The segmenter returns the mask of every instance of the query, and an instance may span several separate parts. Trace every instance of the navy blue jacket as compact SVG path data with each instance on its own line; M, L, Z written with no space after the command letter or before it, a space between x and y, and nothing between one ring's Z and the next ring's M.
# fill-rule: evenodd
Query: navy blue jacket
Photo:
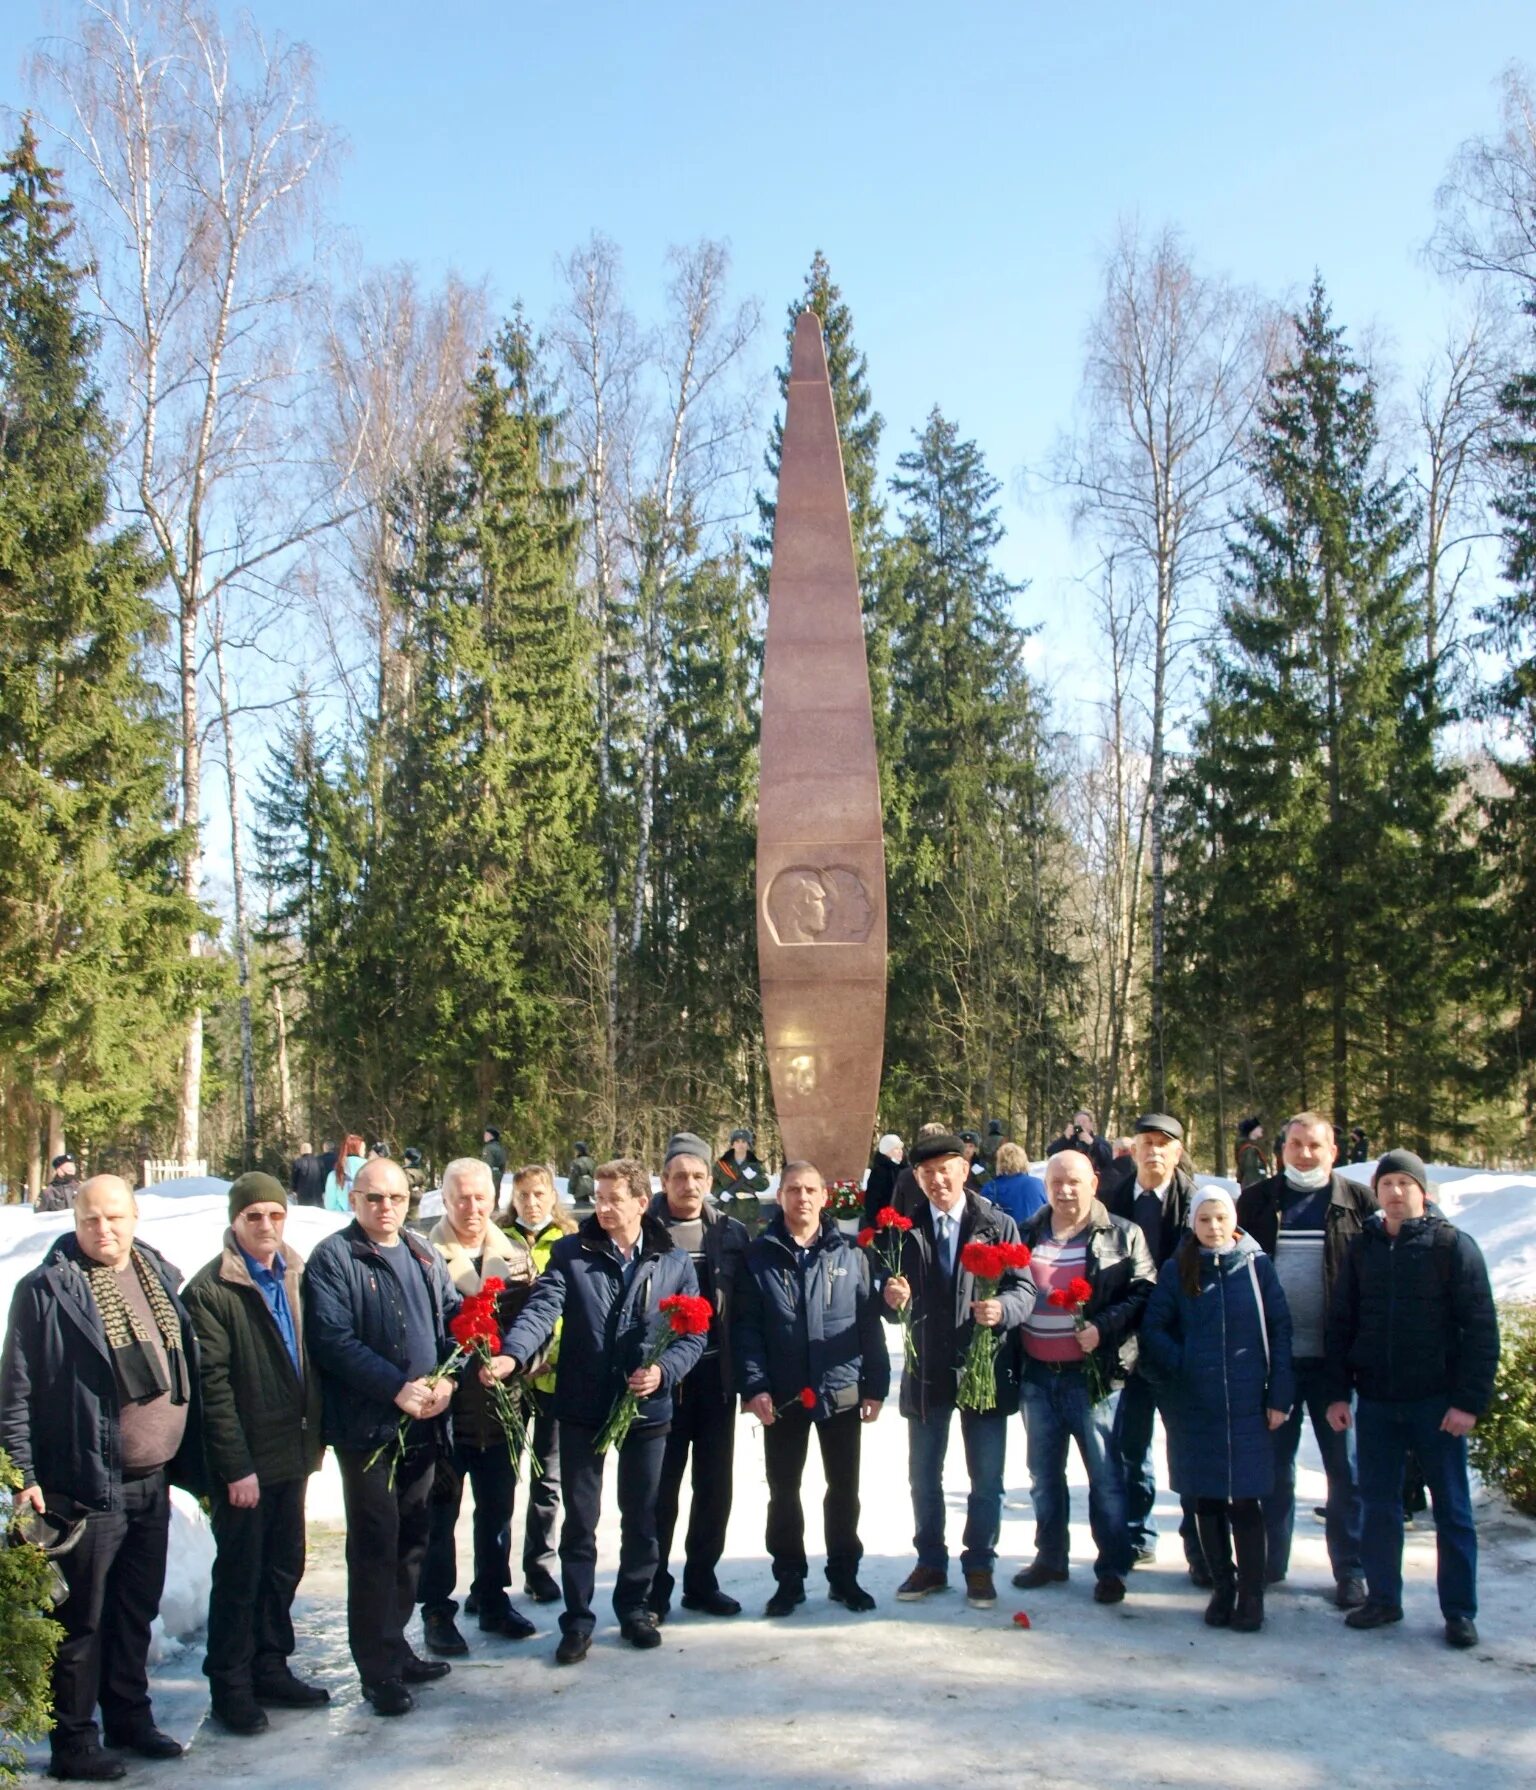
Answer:
M322 1240L308 1257L302 1289L308 1355L322 1376L324 1441L349 1450L371 1450L388 1443L396 1433L402 1413L393 1401L407 1380L407 1324L402 1292L393 1268L385 1263L382 1252L355 1220ZM410 1230L402 1228L400 1248L408 1248L426 1277L439 1361L447 1360L453 1346L446 1324L463 1303L436 1250ZM446 1413L433 1423L446 1438Z
M1295 1399L1290 1316L1273 1264L1247 1235L1239 1232L1232 1249L1220 1256L1200 1251L1200 1292L1192 1298L1181 1285L1178 1253L1163 1265L1141 1322L1140 1343L1142 1372L1163 1394L1171 1484L1182 1497L1233 1500L1268 1496L1274 1490L1274 1452L1266 1417L1267 1410L1290 1411Z
M817 1419L867 1399L883 1401L889 1394L890 1366L885 1334L879 1315L880 1298L868 1256L843 1235L835 1221L823 1212L819 1246L812 1248L802 1271L781 1211L750 1246L738 1285L736 1336L737 1384L744 1400L767 1392L778 1408L809 1387L818 1393Z
M100 1315L79 1262L80 1250L72 1232L56 1239L43 1261L16 1284L0 1370L0 1444L21 1474L23 1486L39 1485L49 1497L72 1500L92 1511L112 1511L122 1508L120 1394ZM199 1342L179 1295L180 1273L147 1243L134 1243L157 1274L179 1316L190 1384L188 1419L184 1440L167 1476L193 1492L203 1492Z
M643 1366L650 1342L667 1323L659 1308L660 1300L679 1294L698 1296L697 1278L689 1254L674 1247L665 1226L647 1214L642 1221L639 1262L626 1290L617 1250L593 1215L552 1248L546 1270L503 1339L504 1352L521 1364L533 1358L551 1337L557 1319L563 1319L553 1404L555 1420L600 1430L632 1372ZM697 1335L677 1337L660 1356L661 1386L653 1396L639 1403L640 1424L670 1422L673 1390L702 1356L706 1338Z
M1432 1205L1424 1218L1404 1223L1396 1240L1388 1235L1382 1214L1373 1214L1344 1254L1329 1309L1325 1374L1329 1400L1347 1400L1352 1387L1367 1399L1406 1401L1442 1396L1450 1406L1481 1417L1491 1401L1499 1353L1498 1321L1484 1258L1474 1239L1454 1227Z
M904 1237L899 1269L910 1284L916 1363L902 1374L899 1406L902 1416L926 1418L933 1412L955 1407L959 1379L975 1327L969 1309L976 1297L974 1277L960 1265L960 1252L970 1242L998 1243L1019 1241L1019 1230L1012 1218L972 1189L963 1194L951 1298L941 1305L931 1204L921 1193L913 1210L913 1227ZM1011 1413L1018 1409L1020 1349L1016 1332L1033 1308L1036 1287L1027 1268L1007 1270L998 1290L1004 1313L996 1359L997 1413ZM881 1299L880 1314L887 1323L899 1324L902 1318Z

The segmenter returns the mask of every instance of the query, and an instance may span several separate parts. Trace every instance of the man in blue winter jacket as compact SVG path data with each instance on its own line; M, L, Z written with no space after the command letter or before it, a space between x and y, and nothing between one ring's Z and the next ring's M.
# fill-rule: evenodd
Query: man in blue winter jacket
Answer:
M652 1192L648 1171L637 1161L619 1158L596 1169L593 1216L555 1246L534 1292L507 1332L490 1371L503 1379L535 1359L563 1318L553 1409L559 1428L564 1517L559 1548L565 1604L556 1661L571 1666L585 1659L593 1634L596 1543L605 1456L595 1445L617 1398L628 1388L639 1400L639 1415L618 1451L618 1497L621 1521L620 1560L612 1601L623 1637L638 1649L660 1645L660 1631L648 1604L659 1559L656 1511L665 1444L673 1413L673 1391L703 1354L704 1334L678 1335L653 1365L644 1365L649 1346L667 1320L659 1304L673 1295L698 1296L698 1282L689 1253L674 1246L666 1227L648 1212Z
M876 1421L889 1390L890 1364L869 1257L846 1238L826 1212L828 1196L822 1174L811 1162L788 1162L781 1174L778 1212L750 1247L738 1286L736 1361L738 1383L746 1409L764 1424L764 1462L769 1491L766 1542L777 1586L765 1614L783 1617L804 1601L807 1567L801 1484L812 1429L817 1436L826 1482L824 1517L829 1597L854 1612L869 1611L876 1602L856 1581L862 1546L858 1535L861 1424Z
M1466 1439L1491 1401L1500 1350L1497 1317L1484 1258L1475 1241L1429 1204L1427 1170L1416 1153L1401 1149L1385 1152L1376 1166L1372 1182L1379 1206L1343 1257L1329 1312L1326 1360L1329 1425L1338 1433L1356 1424L1363 1516L1362 1549L1368 1599L1344 1618L1350 1628L1368 1629L1402 1621L1403 1480L1405 1453L1413 1450L1430 1492L1436 1531L1438 1596L1448 1645L1464 1649L1476 1646L1476 1532L1471 1503ZM1348 1399L1352 1388L1358 1395L1353 1419Z

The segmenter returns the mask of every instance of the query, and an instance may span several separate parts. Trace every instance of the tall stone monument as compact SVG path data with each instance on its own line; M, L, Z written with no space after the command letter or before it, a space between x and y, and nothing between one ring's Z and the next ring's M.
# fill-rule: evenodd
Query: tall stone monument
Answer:
M757 923L762 1006L775 1107L787 1157L813 1160L828 1180L861 1178L871 1149L883 1060L887 931L882 813L866 651L845 481L820 319L805 311L795 324L780 468L765 647L757 860Z

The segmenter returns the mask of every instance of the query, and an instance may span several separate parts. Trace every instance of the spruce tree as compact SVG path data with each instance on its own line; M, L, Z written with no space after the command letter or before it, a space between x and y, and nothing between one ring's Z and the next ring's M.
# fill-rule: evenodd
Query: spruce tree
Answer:
M0 170L8 187L0 201L0 1045L12 1083L57 1106L93 1141L146 1120L174 1093L177 1020L195 1004L206 968L186 956L186 939L205 917L179 890L175 870L182 845L169 796L173 746L143 665L157 623L147 596L163 569L136 529L108 529L109 426L90 366L97 338L80 309L81 271L69 260L70 210L28 124Z

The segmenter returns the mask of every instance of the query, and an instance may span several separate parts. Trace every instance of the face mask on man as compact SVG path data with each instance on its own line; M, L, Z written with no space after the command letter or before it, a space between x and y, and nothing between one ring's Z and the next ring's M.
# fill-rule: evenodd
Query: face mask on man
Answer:
M1331 1169L1326 1166L1320 1166L1307 1170L1299 1170L1287 1165L1285 1169L1285 1179L1290 1186L1298 1191L1309 1192L1318 1191L1328 1183L1331 1175Z

